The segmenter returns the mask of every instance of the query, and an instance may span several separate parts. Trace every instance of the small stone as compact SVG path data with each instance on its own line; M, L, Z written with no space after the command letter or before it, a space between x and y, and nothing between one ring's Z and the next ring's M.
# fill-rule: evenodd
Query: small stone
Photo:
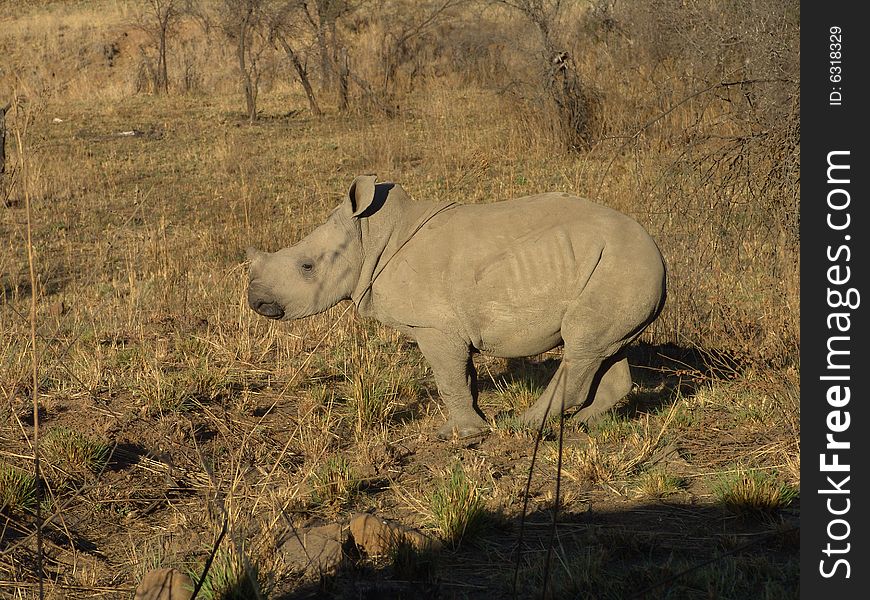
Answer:
M382 556L387 554L403 541L420 551L438 551L441 547L440 542L425 535L416 530L398 523L385 521L369 514L359 514L352 519L350 525L350 531L355 543L370 556Z
M299 571L305 571L312 568L321 573L326 573L334 571L343 559L344 528L338 523L300 530L283 545L284 558L287 563Z
M145 575L136 590L134 600L189 600L195 587L190 577L173 568L164 568L151 571Z

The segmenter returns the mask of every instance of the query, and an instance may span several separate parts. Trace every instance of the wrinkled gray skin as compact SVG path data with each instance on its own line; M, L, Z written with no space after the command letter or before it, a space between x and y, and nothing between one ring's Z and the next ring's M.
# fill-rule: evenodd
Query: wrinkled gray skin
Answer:
M661 312L665 299L665 266L656 244L639 224L617 211L564 193L548 193L490 204L449 206L411 201L399 184L376 183L373 176L356 177L345 200L324 223L297 244L270 254L248 248L250 263L249 304L254 311L272 319L292 320L319 313L346 299L352 299L361 315L373 317L415 339L431 366L449 417L438 433L443 438L472 436L489 430L477 407L476 374L471 356L474 351L500 357L521 357L539 354L564 343L563 361L543 394L520 418L529 426L539 426L543 419L563 408L580 407L576 415L585 422L609 409L631 390L631 378L623 350Z

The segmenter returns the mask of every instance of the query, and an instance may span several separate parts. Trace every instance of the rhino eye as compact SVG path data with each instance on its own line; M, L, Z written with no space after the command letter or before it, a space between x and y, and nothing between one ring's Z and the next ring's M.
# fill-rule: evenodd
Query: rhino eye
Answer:
M300 264L300 267L303 273L308 274L312 273L314 269L314 266L312 262L307 261Z

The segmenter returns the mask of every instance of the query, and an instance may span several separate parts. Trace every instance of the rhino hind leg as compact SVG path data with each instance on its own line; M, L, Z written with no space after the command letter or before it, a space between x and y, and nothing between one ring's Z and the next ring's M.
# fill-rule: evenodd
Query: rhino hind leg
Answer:
M593 278L573 308L568 310L563 320L561 332L564 342L563 361L544 393L520 418L528 426L539 427L544 420L570 408L581 407L578 413L583 421L593 418L615 405L631 389L631 380L627 362L622 350L640 331L630 319L616 321L603 319L598 307L606 305L612 291L599 285L602 280Z
M566 355L544 392L520 417L521 422L530 427L538 428L549 417L558 415L562 411L582 403L588 396L594 382L595 376L601 366L602 362L601 358L574 358Z
M431 366L440 395L448 411L448 420L438 431L437 435L441 439L449 440L455 436L460 439L476 436L489 431L489 425L481 416L476 408L477 396L477 375L472 361L470 348L465 344L439 331L433 329L415 328L413 333L420 349Z
M630 392L632 387L632 382L628 363L626 358L617 356L605 362L602 366L600 372L600 380L595 387L594 396L591 402L576 413L575 417L583 422L591 422L612 408Z

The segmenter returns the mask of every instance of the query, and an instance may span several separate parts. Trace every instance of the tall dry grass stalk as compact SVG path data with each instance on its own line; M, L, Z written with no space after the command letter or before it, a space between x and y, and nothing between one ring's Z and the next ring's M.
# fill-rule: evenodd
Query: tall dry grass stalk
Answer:
M42 504L43 498L40 439L39 396L39 358L37 340L39 282L36 273L36 260L33 241L33 214L30 182L29 159L24 143L27 138L27 127L30 120L16 115L15 137L17 145L19 171L22 175L20 181L25 203L26 225L26 242L30 287L30 312L29 316L30 330L31 370L32 377L31 384L33 423L33 436L31 444L33 454L35 486L35 507L36 549L39 599L44 598L43 568L44 546ZM16 99L16 113L20 112L20 103Z

